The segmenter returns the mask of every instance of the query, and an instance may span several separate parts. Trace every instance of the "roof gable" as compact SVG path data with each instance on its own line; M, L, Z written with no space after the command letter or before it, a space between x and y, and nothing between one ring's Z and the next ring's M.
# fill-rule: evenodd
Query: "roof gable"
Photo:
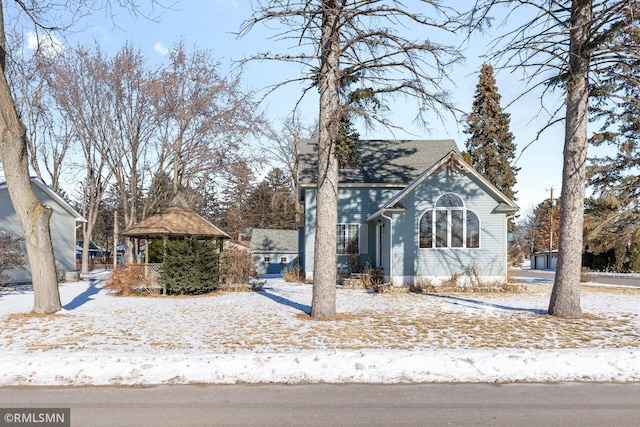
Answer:
M356 142L357 150L356 158L360 161L359 165L340 169L339 176L339 182L343 184L380 184L405 186L448 153L452 151L460 153L454 140L360 140ZM314 185L317 181L317 139L303 140L300 146L299 182L303 185Z
M75 219L76 222L86 222L86 218L85 220L80 213L79 213L68 203L59 195L54 191L38 177L31 177L30 180L33 186L37 187L41 191L48 196L49 199L57 204L66 212ZM4 177L0 176L0 189L6 189L7 185ZM46 201L40 200L42 202L46 204Z
M408 185L394 196L377 211L366 219L367 222L380 216L386 211L400 208L402 200L430 175L436 173L444 168L448 168L452 173L456 170L461 170L472 175L476 179L480 181L487 187L488 191L498 202L494 212L507 213L515 212L520 209L516 204L505 196L502 192L479 173L465 162L461 155L456 152L451 151L417 177Z

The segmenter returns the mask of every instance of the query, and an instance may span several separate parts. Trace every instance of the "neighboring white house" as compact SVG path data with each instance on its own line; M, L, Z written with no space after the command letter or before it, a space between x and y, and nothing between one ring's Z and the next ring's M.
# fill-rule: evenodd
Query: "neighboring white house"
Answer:
M298 230L272 229L262 229L256 228L252 230L250 249L259 274L280 274L283 268L297 260L298 256Z
M66 273L75 271L76 247L76 224L87 221L66 202L40 179L33 176L31 180L33 190L40 201L54 210L50 220L50 227L55 259L59 278L65 277ZM12 204L4 177L0 177L0 233L5 233L21 239L24 235L19 220ZM30 269L25 269L14 269L5 273L10 277L9 283L31 282Z

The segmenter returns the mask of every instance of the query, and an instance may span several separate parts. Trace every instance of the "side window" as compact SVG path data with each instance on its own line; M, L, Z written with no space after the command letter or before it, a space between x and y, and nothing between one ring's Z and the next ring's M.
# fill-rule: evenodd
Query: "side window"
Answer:
M438 198L433 209L426 210L419 222L419 248L480 248L480 225L478 215L466 208L462 200L457 194L447 193Z
M359 224L337 224L337 254L359 253Z
M466 237L466 248L480 248L480 224L478 216L472 211L467 211Z

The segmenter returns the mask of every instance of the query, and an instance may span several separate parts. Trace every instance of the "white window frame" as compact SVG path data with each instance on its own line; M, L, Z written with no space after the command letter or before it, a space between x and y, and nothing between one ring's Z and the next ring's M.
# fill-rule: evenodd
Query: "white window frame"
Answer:
M345 251L349 240L347 236L352 234L348 232L354 227L356 228L355 234L358 247L358 253L360 253L360 238L361 224L357 223L338 223L337 226L337 246L336 251L338 255L342 255L347 254ZM344 226L344 232L341 233L340 228Z
M481 226L480 217L472 210L467 208L462 197L454 193L445 193L438 198L433 208L428 209L418 218L418 243L419 249L479 249L481 246ZM452 244L452 211L460 211L463 213L462 218L462 245L453 247ZM467 233L468 215L470 211L478 219L478 247L467 247L468 237ZM446 246L437 246L437 212L442 212L446 212ZM421 233L421 225L424 217L431 214L431 246L423 247L421 245L422 238ZM446 207L436 207L440 198L450 194L457 196L462 203L462 206Z

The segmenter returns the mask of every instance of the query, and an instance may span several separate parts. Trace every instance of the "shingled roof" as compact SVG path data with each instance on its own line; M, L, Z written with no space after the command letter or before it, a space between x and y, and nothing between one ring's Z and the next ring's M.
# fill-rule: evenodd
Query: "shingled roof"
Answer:
M360 140L356 142L357 150L357 157L360 162L357 166L340 169L340 183L391 184L406 185L450 152L453 151L459 154L459 150L454 140ZM317 144L315 139L302 141L300 149L299 182L303 185L315 184L317 180Z
M208 221L186 206L186 204L179 199L174 199L172 206L155 215L149 217L120 233L121 234L128 237L147 237L149 238L167 236L168 237L177 237L190 236L199 239L231 239L229 235Z
M298 249L298 233L296 230L276 229L260 229L256 228L252 230L250 248L252 252L279 252L277 253L292 252L297 253Z

